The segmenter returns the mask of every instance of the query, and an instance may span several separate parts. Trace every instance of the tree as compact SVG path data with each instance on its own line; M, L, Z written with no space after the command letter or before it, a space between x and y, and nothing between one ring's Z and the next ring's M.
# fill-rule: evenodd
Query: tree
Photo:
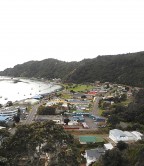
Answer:
M46 122L34 123L30 125L19 125L16 130L15 134L7 138L2 144L0 148L0 156L1 156L7 159L8 163L12 166L16 166L19 162L24 156L27 160L26 161L28 165L34 165L38 166L39 164L40 159L40 155L45 152L50 153L50 159L54 158L56 162L56 164L59 164L61 159L58 157L64 152L62 151L66 152L69 148L70 150L71 148L72 154L62 160L64 160L66 164L68 159L69 160L74 163L78 163L77 159L78 157L77 149L74 144L74 138L69 134L65 132L63 128L59 125L57 125L52 121L48 121L50 122Z
M113 128L117 125L115 124L119 124L120 121L119 120L117 116L115 115L112 115L108 116L108 121L107 119L108 124L110 124Z
M74 90L70 90L70 92L74 94L76 92Z
M126 101L127 97L127 95L126 94L122 94L120 98L122 102L123 101Z
M103 156L102 157L102 165L105 166L127 166L127 163L125 159L123 158L121 152L117 149L115 148L111 150L107 150Z
M87 98L86 95L82 95L81 98L83 99Z
M13 117L15 122L18 123L20 122L20 117L17 115L16 115Z
M117 148L121 151L122 151L128 148L128 144L124 143L126 142L120 141L117 143Z
M53 106L45 106L47 107L43 106L39 106L37 114L40 115L55 115L56 113L56 108Z
M65 120L64 118L64 124L65 122L67 126L69 121L70 121L67 117Z

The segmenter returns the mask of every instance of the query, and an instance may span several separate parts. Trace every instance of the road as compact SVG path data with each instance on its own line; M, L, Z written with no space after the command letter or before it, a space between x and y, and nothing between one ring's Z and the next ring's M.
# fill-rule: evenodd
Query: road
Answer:
M37 112L37 110L40 105L41 104L36 104L38 105L34 105L31 110L27 118L24 123L25 124L31 124Z
M37 112L38 107L44 103L44 102L42 99L39 104L32 106L32 108L26 120L20 122L22 123L19 124L31 124L32 123L35 116ZM15 134L16 128L16 127L12 128L11 127L9 131L12 135Z
M99 110L98 105L100 97L96 96L98 97L95 97L95 100L93 105L92 114L94 115L98 115L98 108Z
M34 120L36 113L37 115L37 110L40 105L44 104L45 101L43 100L42 99L39 103L39 104L32 106L32 108L27 118L24 123L25 124L31 124L33 122L33 118Z

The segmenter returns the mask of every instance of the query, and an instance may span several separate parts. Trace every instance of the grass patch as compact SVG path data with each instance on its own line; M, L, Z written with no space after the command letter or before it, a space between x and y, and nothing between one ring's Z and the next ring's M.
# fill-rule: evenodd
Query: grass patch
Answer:
M100 108L98 110L98 114L100 117L105 110Z
M77 84L69 84L71 85L67 84L62 85L66 88L64 89L70 90L68 91L72 90L76 92L82 92L90 90L95 87L91 85Z
M68 99L72 98L71 97L71 95L66 93L62 93L61 98Z

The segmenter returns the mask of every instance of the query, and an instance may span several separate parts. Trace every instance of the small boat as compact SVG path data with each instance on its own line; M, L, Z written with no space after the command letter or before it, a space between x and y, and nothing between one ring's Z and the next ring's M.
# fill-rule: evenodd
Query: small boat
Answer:
M9 98L4 98L6 100Z

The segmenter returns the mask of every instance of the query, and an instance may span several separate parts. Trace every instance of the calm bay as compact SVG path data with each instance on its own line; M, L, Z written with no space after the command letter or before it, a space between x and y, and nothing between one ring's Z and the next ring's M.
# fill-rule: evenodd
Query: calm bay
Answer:
M61 88L61 86L53 83L51 82L45 81L41 81L29 79L17 78L4 77L0 77L0 104L4 104L8 101L13 101L11 102L19 101L24 99L31 98L36 95L39 94L45 94L53 92Z

